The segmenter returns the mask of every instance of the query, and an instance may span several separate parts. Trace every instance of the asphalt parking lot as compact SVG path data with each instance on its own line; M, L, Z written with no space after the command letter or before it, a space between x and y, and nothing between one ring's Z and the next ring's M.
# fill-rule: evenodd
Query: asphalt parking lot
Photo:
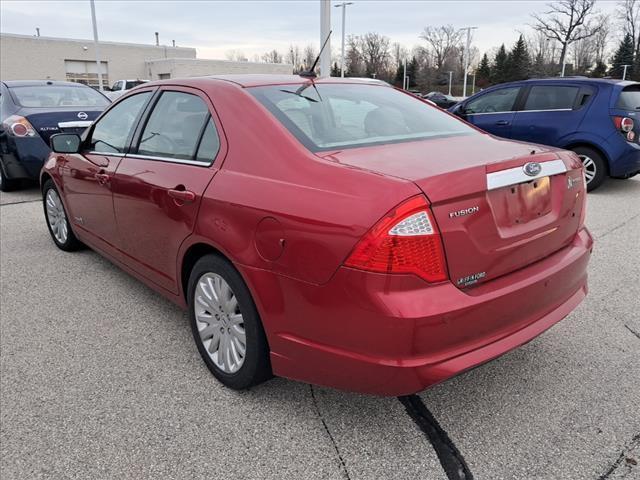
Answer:
M1 300L0 307L0 476L3 480L47 478L101 479L105 478L334 479L445 479L446 459L456 461L476 479L640 479L640 179L610 181L589 196L587 222L597 242L590 267L590 295L568 318L526 346L418 395L428 410L440 427L428 438L398 399L367 397L276 378L248 392L233 392L217 383L200 360L183 312L90 250L69 254L57 250L48 236L37 189L0 195Z

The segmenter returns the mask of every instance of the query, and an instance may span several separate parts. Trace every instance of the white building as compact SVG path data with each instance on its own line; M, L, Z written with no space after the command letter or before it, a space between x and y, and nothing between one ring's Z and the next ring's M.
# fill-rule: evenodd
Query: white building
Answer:
M196 48L148 45L101 41L99 45L103 85L108 86L120 79L160 79L234 73L260 73L291 74L293 69L291 65L219 60L196 59ZM1 33L0 38L0 80L34 80L43 79L77 81L94 86L98 86L98 72L93 41Z

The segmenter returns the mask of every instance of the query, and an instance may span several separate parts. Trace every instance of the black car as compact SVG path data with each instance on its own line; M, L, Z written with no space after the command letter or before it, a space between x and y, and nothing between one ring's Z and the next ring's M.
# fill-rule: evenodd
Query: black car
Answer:
M424 95L424 98L430 100L438 106L442 108L447 109L459 102L454 97L444 94L440 92L435 91Z
M49 138L54 133L82 133L110 103L109 99L101 93L85 85L69 82L47 81L0 81L0 190L7 191L16 188L22 179L37 179L44 161L50 153Z

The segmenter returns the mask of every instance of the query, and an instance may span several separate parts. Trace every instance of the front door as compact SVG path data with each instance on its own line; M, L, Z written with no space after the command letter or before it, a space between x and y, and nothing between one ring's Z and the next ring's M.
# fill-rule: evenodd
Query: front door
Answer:
M209 101L201 92L191 89L174 87L161 92L144 126L138 134L131 152L123 160L117 170L114 182L114 207L116 219L122 240L122 250L136 270L158 285L171 292L178 293L180 284L177 269L177 255L182 242L193 232L202 195L218 168L212 164L220 149L220 142L215 122L211 117Z
M78 154L68 154L61 163L63 166L60 170L71 221L77 229L99 248L115 249L119 247L118 232L114 215L112 195L113 177L123 157L134 127L136 119L151 96L151 92L145 92L126 99L108 111L93 127L84 143L85 150Z
M464 105L462 112L470 123L487 132L505 138L511 138L511 133L512 125L515 113L514 108L518 95L520 91L520 87L507 87L488 92L473 99Z

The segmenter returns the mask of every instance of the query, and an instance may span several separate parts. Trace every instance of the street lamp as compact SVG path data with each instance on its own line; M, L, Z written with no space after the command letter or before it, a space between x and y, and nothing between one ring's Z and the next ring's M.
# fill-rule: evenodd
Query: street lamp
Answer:
M102 79L101 65L99 49L98 34L96 18L94 0L90 0L90 4L91 10L93 31L95 52L96 61L99 86L99 91L104 91Z
M622 80L624 81L626 78L627 69L632 65L629 64L625 64L620 66L623 67L623 73Z
M465 64L463 86L463 97L466 97L467 83L467 79L469 66L470 58L469 52L471 43L471 31L476 29L479 27L465 27L459 30L467 30L467 36L465 52Z
M346 10L346 6L353 5L353 2L343 2L339 4L335 4L334 7L342 7L342 33L341 56L341 77L344 78L345 68L345 24Z

